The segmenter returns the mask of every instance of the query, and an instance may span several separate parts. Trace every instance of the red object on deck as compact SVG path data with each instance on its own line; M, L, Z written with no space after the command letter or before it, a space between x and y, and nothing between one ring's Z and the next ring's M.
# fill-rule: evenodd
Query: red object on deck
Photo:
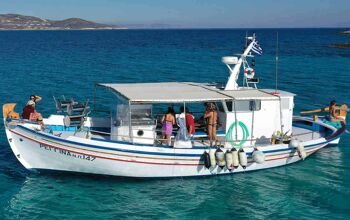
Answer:
M30 114L35 112L35 111L34 107L30 105L26 105L23 109L22 118L25 119L30 119Z

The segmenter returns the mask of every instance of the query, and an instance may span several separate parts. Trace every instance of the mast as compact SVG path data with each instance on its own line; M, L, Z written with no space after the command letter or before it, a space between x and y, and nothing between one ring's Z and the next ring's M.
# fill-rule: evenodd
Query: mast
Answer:
M278 54L279 44L279 40L278 31L276 34L276 64L275 79L275 93L277 93L278 81L278 60L279 62Z
M230 75L224 90L238 90L238 86L237 81L239 75L240 69L244 60L245 60L247 56L252 49L255 43L256 43L255 35L254 33L252 37L247 37L246 39L247 43L250 39L250 41L249 45L245 48L244 52L241 55L239 59L235 65L233 69L227 64L226 64L230 70Z

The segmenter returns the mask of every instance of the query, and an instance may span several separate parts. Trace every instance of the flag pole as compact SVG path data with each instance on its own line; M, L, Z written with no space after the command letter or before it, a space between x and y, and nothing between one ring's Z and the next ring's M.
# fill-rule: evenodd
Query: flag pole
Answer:
M278 62L279 60L278 55L279 43L279 39L278 32L277 30L276 37L276 64L275 79L275 93L277 93L278 83Z

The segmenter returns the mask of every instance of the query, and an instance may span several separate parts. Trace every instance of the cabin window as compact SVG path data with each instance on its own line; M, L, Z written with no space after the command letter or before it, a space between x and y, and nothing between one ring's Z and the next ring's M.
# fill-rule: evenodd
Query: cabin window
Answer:
M144 119L151 118L151 109L133 109L133 107L131 111L132 119Z
M127 126L127 128L130 124L130 117L129 113L130 109L129 110L129 105L121 104L119 105L117 105L117 109L116 116L114 122L113 121L114 126Z
M261 100L243 100L239 101L234 101L235 105L233 110L235 110L241 112L253 111L257 111L261 110Z
M290 103L289 98L282 98L281 101L281 108L284 109L290 109Z
M139 104L137 105L131 105L131 119L132 125L152 125L155 123L152 117L152 105Z
M225 111L226 105L225 107L225 102L218 102L217 105L219 111L222 112L227 112Z
M227 110L230 112L234 111L233 110L232 108L233 104L232 106L232 101L226 101Z
M129 105L127 104L118 104L113 112L111 131L111 140L121 140L126 141L130 140L130 112Z

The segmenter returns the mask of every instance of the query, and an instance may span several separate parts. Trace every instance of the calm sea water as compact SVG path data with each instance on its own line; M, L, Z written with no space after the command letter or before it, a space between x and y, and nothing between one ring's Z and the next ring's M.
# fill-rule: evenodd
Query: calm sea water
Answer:
M40 174L27 172L13 155L7 142L2 123L0 133L0 218L11 219L68 219L87 218L116 219L121 218L140 219L144 218L157 219L221 219L225 218L270 219L286 218L291 219L350 219L349 199L350 195L350 135L344 135L339 146L326 148L309 157L306 161L283 167L260 171L227 176L216 176L205 178L183 178L160 180L129 179L112 177L59 173ZM20 110L30 94L37 94L44 97L38 108L46 117L55 110L52 95L63 95L83 100L87 98L92 99L94 82L101 82L208 81L225 81L228 75L226 68L221 62L221 57L241 52L246 30L120 30L116 31L0 31L0 103L17 102ZM280 47L279 79L278 88L296 93L296 111L327 105L331 99L336 99L340 103L350 103L349 91L350 69L350 50L328 48L328 44L350 42L350 36L334 34L341 29L265 29L256 31L265 55L256 58L256 72L261 79L260 88L275 87L275 59L276 31L279 31ZM103 95L102 99L108 102L111 97Z

